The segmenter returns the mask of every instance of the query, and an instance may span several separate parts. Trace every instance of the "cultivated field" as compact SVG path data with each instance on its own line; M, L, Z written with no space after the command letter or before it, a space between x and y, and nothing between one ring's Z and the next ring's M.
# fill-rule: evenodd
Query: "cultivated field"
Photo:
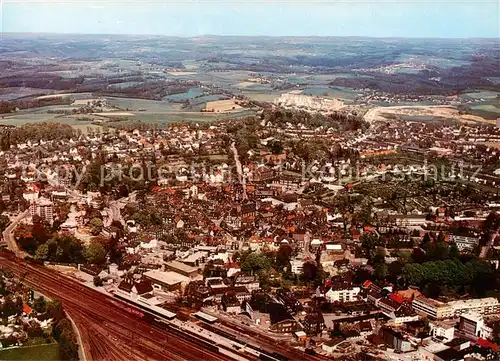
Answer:
M208 102L204 110L207 112L222 113L234 112L243 109L240 105L235 102L237 101L233 99L230 99L226 100L221 100Z

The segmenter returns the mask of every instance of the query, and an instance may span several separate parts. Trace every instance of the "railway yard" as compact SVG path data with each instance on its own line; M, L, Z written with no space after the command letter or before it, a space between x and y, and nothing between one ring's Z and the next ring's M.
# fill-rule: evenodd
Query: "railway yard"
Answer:
M69 278L42 266L18 259L12 253L4 251L0 253L0 266L13 272L25 284L51 297L60 299L68 313L76 324L80 335L86 361L109 360L219 360L273 360L277 361L298 359L307 360L321 360L319 356L309 356L300 351L287 348L272 340L256 333L250 335L247 330L237 327L238 331L258 340L260 347L243 341L215 326L199 321L189 323L197 325L198 331L189 333L185 330L190 326L182 326L187 321L171 320L156 315L134 305L127 305L124 301L116 299L84 286ZM216 345L223 342L226 346ZM234 329L235 325L226 325Z

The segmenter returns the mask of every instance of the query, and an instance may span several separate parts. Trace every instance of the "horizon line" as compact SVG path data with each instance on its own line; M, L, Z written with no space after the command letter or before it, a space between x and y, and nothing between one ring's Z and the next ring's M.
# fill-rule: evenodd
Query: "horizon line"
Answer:
M141 36L160 37L184 39L191 39L207 37L222 37L245 38L354 38L377 39L423 39L446 40L466 40L470 39L479 40L487 40L500 39L500 37L491 36L491 37L484 36L458 37L448 37L410 36L380 36L358 35L242 35L220 34L205 34L189 36L159 34L125 33L90 33L68 32L18 32L0 31L0 38L4 35L50 35L59 36L64 35L68 36L72 35L87 36L123 36L127 37L134 36Z

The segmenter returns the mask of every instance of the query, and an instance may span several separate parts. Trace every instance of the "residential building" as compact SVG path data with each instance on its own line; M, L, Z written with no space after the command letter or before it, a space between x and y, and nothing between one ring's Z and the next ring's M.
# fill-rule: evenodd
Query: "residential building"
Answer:
M51 224L53 223L53 203L49 200L45 198L39 198L39 199L31 203L30 208L30 213L32 217L36 215L40 217L45 221Z
M229 291L231 292L227 292L222 296L221 301L222 306L225 312L232 314L239 314L241 311L241 305L235 294L236 293Z
M298 275L302 274L303 270L304 261L300 259L295 259L290 261L291 265L291 272Z
M411 343L404 337L402 333L389 328L383 328L383 335L384 343L389 346L389 347L401 352L407 352L412 350Z
M475 248L479 243L479 238L477 237L470 237L464 236L450 235L449 240L450 238L450 242L454 242L459 250L460 251L473 251Z
M342 285L332 285L325 294L325 298L331 303L336 302L351 302L356 301L358 296L360 292L360 287L342 287Z
M435 337L436 338L441 338L447 341L449 341L453 339L455 330L454 323L450 323L439 321L433 321L429 323L429 324L431 336Z
M271 324L269 330L278 333L293 333L299 329L298 322L294 318L287 310L285 306L279 303L273 303L268 306Z
M452 307L446 303L440 302L436 300L422 296L415 298L412 302L413 309L418 313L427 316L432 319L441 319L453 317L454 311Z
M468 299L449 302L450 305L453 309L455 317L461 315L465 313L478 313L483 315L496 314L500 314L500 303L497 298L492 297L487 298L473 299Z

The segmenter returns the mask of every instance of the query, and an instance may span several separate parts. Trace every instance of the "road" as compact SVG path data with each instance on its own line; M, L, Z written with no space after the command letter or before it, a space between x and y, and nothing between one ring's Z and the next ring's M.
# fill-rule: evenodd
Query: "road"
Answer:
M29 209L20 214L12 220L9 226L4 230L3 234L3 238L7 245L8 249L15 253L17 257L23 258L29 254L19 249L14 237L14 231L21 221L29 215Z
M235 145L235 142L232 142L230 148L234 155L234 158L238 175L239 181L243 189L243 200L247 200L248 198L246 190L246 181L245 177L243 173L242 166L239 156L238 151Z
M10 270L20 277L24 284L50 297L61 300L65 309L75 322L80 332L87 361L103 361L184 360L231 360L228 356L205 349L184 336L162 328L153 326L144 320L140 314L132 313L131 307L111 297L86 287L75 281L44 267L21 260L11 253L4 251L0 253L0 266Z
M137 192L131 192L128 197L121 198L117 200L109 202L109 209L110 211L109 216L105 221L105 226L110 226L113 221L117 221L121 223L123 227L124 225L125 227L125 221L122 216L121 213L121 208L123 207L123 203L128 201L136 196Z

